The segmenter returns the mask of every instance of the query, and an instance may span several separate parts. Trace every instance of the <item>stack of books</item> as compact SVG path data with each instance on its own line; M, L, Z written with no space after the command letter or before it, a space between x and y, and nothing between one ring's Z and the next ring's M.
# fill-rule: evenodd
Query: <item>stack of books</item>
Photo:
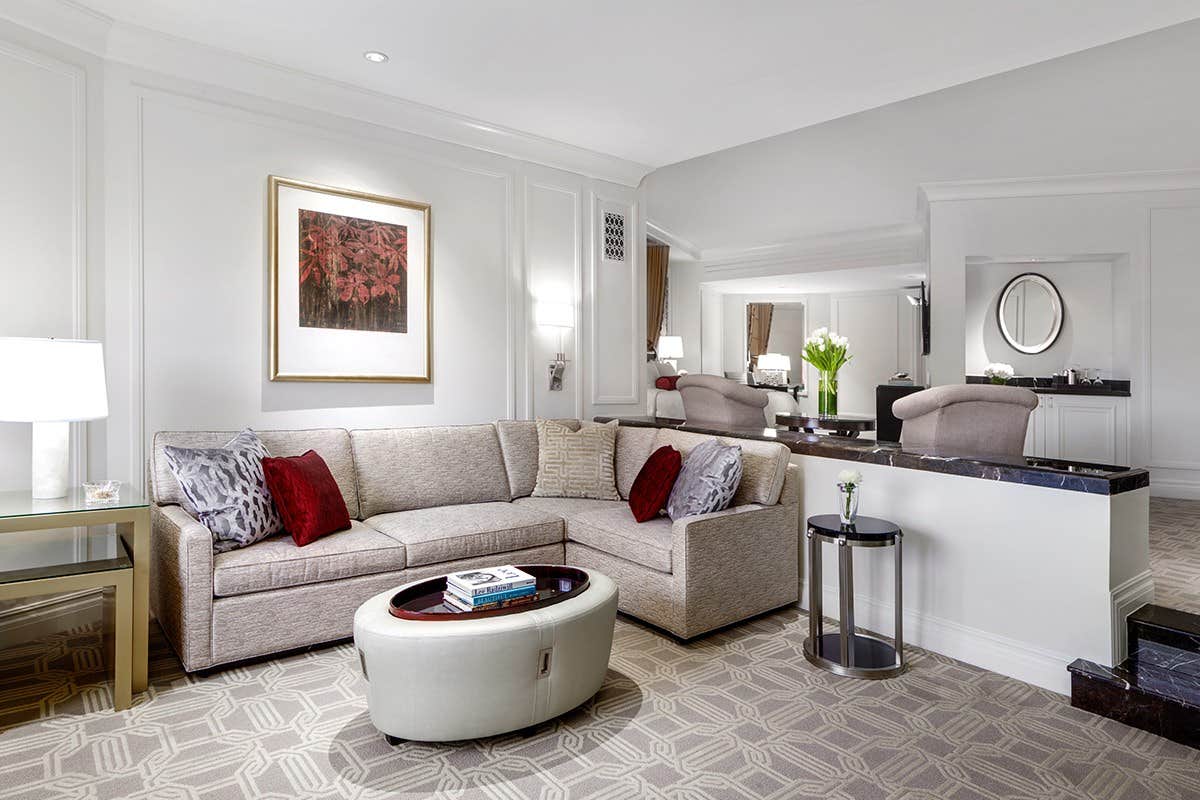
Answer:
M462 571L447 576L443 602L449 609L457 611L481 611L529 603L537 599L536 581L533 576L510 565L500 567Z

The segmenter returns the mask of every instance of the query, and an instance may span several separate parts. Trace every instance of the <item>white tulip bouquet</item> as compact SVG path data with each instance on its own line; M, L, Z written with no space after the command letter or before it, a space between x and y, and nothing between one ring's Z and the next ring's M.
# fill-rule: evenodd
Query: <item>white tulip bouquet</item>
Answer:
M836 374L852 357L848 352L848 339L830 331L825 326L817 329L806 339L803 358L822 372Z
M848 339L830 331L825 326L817 329L806 339L802 358L820 371L820 378L818 390L818 411L821 416L837 416L837 389L838 371L853 358L848 352Z

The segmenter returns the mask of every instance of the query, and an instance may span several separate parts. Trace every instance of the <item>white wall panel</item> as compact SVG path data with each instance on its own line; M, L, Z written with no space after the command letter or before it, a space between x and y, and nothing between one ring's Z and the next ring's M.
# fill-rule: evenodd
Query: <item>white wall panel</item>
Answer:
M911 363L903 363L906 355L911 362L911 320L901 317L900 303L911 309L904 299L895 293L858 295L836 295L831 298L831 329L850 340L849 349L854 358L839 372L838 409L840 413L875 415L875 386L886 382L898 369L913 371Z
M581 226L581 192L578 181L562 183L563 175L557 185L547 178L527 181L525 188L525 245L526 249L529 353L528 373L530 377L528 417L582 417L583 374L578 344L583 329L580 308L583 244ZM535 310L537 303L568 304L574 310L575 324L571 330L541 327L536 324ZM561 344L568 360L561 391L549 391L548 366Z
M1196 345L1200 340L1200 316L1196 308L1196 299L1200 294L1200 207L1153 208L1150 213L1151 265L1149 280L1151 313L1149 317L1151 347L1150 354L1151 406L1150 463L1152 467L1190 471L1190 475L1172 474L1172 482L1190 484L1189 491L1200 497L1200 415L1197 411Z
M145 334L144 389L146 429L200 428L418 425L492 420L512 413L508 340L508 177L446 163L382 144L354 140L222 106L150 92L141 102L141 231ZM266 378L267 295L265 193L269 174L427 202L432 205L433 327L433 384L273 383Z
M83 69L46 54L0 41L0 94L6 106L0 132L0 241L5 242L0 262L4 286L0 294L0 336L79 337L86 335L86 267L84 238L86 205L86 110L85 77ZM0 485L0 490L29 488L31 427L26 423L0 423ZM76 481L83 476L79 430L73 431L73 460Z
M645 318L644 236L636 235L640 227L635 206L629 201L607 194L594 193L590 223L592 239L590 294L591 346L591 402L592 406L637 405L641 400L646 344L644 340ZM624 254L620 260L605 256L605 213L619 214L623 221Z

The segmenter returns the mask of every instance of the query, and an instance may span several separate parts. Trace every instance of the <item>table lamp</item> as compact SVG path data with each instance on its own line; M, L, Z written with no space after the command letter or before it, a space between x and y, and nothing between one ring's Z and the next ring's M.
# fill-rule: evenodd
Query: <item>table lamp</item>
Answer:
M760 379L760 382L769 385L782 386L787 384L787 375L791 367L789 355L774 353L765 353L758 356L756 373L760 374L765 380Z
M0 375L4 377L5 388L0 391L0 421L33 423L32 438L32 497L38 499L52 499L65 496L68 491L70 422L104 418L108 414L102 345L99 341L26 338L0 338Z

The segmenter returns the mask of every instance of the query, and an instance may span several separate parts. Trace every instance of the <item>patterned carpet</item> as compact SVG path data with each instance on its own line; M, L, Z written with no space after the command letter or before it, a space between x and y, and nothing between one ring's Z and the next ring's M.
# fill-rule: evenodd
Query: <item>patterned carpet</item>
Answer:
M444 745L387 745L366 717L363 679L351 644L338 644L203 675L187 676L156 628L152 643L151 687L127 713L112 713L98 632L87 628L0 652L0 798L124 798L210 800L245 798L617 798L904 798L908 800L973 800L977 798L1200 799L1200 752L1073 708L1061 696L930 653L912 649L910 673L885 683L840 679L810 667L800 653L808 621L797 609L785 609L685 646L629 620L619 618L608 679L596 699L533 733ZM1200 503L1154 500L1152 540L1160 597L1200 607Z
M632 622L619 619L608 680L595 700L527 737L512 735L462 744L388 746L366 717L363 682L352 646L344 643L202 676L184 676L161 636L155 635L151 690L128 711L117 715L109 709L96 633L83 630L2 654L0 696L7 730L0 734L0 798L15 798L420 798L909 798L919 800L994 798L1127 798L1131 800L1200 798L1200 752L1072 708L1060 696L929 653L912 651L912 672L886 683L839 679L810 667L800 654L807 618L790 608L685 646Z
M1200 614L1200 501L1151 498L1150 550L1151 568L1155 578L1156 604Z

